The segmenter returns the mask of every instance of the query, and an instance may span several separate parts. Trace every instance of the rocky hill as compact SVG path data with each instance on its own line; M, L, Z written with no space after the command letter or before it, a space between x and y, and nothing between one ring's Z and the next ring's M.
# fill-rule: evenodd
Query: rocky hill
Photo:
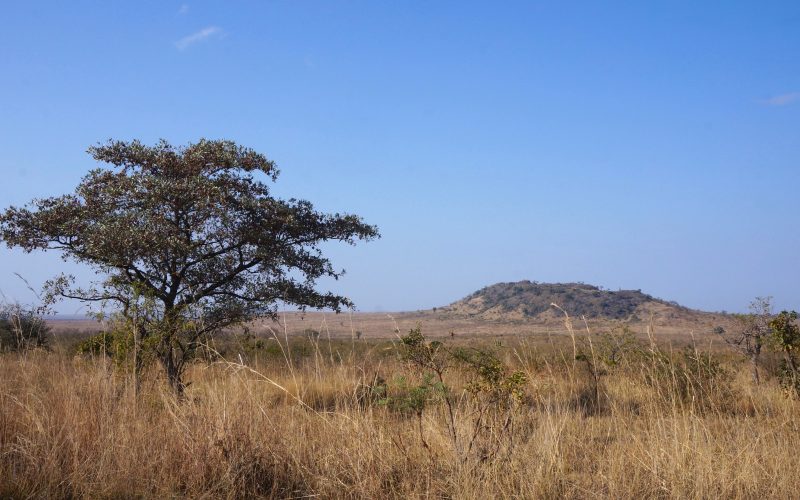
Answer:
M638 290L622 290L614 291L581 283L540 283L529 281L500 283L486 287L442 309L447 312L457 316L476 317L489 320L547 320L563 318L563 314L551 305L555 303L568 312L570 316L578 318L631 321L646 320L654 314L661 319L674 319L693 320L706 313L691 310L674 302L669 302L653 297Z

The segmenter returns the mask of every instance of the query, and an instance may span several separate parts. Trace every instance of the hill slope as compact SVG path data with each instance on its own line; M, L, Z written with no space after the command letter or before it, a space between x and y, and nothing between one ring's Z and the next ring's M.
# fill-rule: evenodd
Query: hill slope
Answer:
M664 317L688 319L699 312L690 310L673 302L669 302L655 298L638 290L626 290L612 291L581 283L555 283L551 284L526 281L499 283L484 288L442 309L456 315L476 317L493 320L554 319L563 315L550 305L556 303L574 317L584 316L588 319L635 320L640 319L646 320L652 313Z

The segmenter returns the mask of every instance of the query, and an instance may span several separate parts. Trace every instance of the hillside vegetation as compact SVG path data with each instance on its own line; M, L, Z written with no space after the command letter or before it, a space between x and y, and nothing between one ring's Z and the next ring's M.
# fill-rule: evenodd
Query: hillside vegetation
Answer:
M655 298L638 290L625 290L613 291L582 283L541 283L527 281L500 283L488 286L443 309L458 315L476 316L486 319L548 319L559 315L550 304L558 304L572 316L593 319L628 320L647 319L650 314L657 313L675 318L692 314L690 310L673 302L669 302Z

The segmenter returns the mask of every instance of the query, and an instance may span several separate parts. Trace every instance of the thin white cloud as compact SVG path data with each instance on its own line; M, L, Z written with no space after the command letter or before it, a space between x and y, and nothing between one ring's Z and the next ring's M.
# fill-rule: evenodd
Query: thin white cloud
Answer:
M211 37L222 35L222 30L214 25L203 29L197 32L187 36L175 42L175 46L180 50L184 50L192 45L208 39Z
M188 13L189 11L189 5L185 3L181 5L178 11L179 14L184 15Z
M800 100L800 92L793 92L774 96L768 99L763 100L762 103L771 106L784 106L795 102Z

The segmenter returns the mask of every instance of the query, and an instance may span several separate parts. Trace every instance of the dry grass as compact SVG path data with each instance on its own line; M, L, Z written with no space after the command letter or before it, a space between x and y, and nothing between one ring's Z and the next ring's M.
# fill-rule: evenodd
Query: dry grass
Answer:
M252 330L267 335L271 329L283 329L285 322L290 334L299 334L307 329L314 329L337 339L349 339L360 331L363 338L378 339L394 338L395 326L406 332L420 324L427 337L450 337L451 331L456 337L535 336L551 334L566 334L562 315L554 311L549 319L537 319L513 320L508 318L495 320L452 314L442 309L431 311L379 313L360 312L337 314L326 312L284 312L277 323L271 320L258 320L249 325ZM657 334L660 340L684 340L690 330L699 338L709 339L716 337L710 334L715 326L731 327L732 317L713 313L688 312L681 318L672 318L665 314L655 314L653 318L635 322L597 319L588 321L594 332L617 328L624 324L640 335L645 335L647 328L653 320L658 329ZM47 321L58 335L68 335L86 331L100 331L101 325L93 319L70 320L59 319Z
M505 433L486 437L503 445L500 452L487 459L477 455L464 459L453 450L442 403L423 412L421 437L417 417L362 401L363 388L379 373L391 382L401 375L416 381L420 375L395 357L391 344L362 341L325 343L288 363L279 357L245 353L243 362L198 363L191 368L188 400L177 403L153 375L136 401L128 378L101 359L76 358L64 350L0 356L0 497L165 497L384 498L433 497L488 498L508 497L641 498L797 497L800 487L796 458L800 443L797 402L784 396L773 381L754 388L734 359L724 359L725 374L712 376L680 369L678 354L665 348L659 358L641 356L602 375L596 394L587 365L572 360L571 344L504 340L504 347L484 340L508 365L527 372L527 400L513 409L514 423ZM451 372L448 382L453 390L459 437L471 434L475 405L463 391L465 380L460 372Z

